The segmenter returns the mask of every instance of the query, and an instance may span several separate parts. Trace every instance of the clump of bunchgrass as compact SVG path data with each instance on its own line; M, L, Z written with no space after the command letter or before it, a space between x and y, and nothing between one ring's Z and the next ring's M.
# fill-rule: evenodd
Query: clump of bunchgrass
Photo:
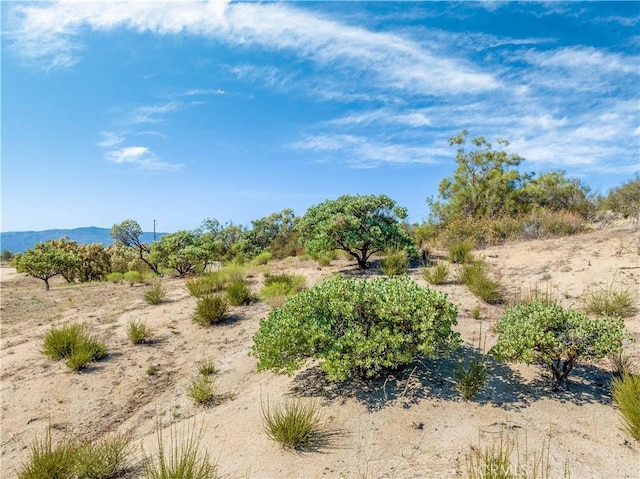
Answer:
M162 427L159 421L156 426L157 444L157 451L152 457L144 453L143 471L145 479L212 479L216 477L216 465L210 458L208 452L200 450L200 445L203 435L202 427L196 431L195 425L187 426L181 433L180 439L175 427L171 426L169 432L169 445L165 446Z
M487 365L485 359L472 359L467 366L459 365L454 371L453 376L455 381L456 387L461 394L464 401L468 401L474 399L484 387L487 379Z
M109 479L119 477L125 477L131 466L131 458L130 437L125 435L115 435L96 442L82 442L65 439L54 445L51 436L51 429L49 428L44 439L35 441L31 449L31 456L18 475L18 479L45 479L70 478Z
M215 382L207 375L202 375L192 378L187 387L187 396L193 400L195 404L206 406L212 404L215 398Z
M250 303L252 298L247 282L243 279L244 280L236 280L231 282L227 287L226 291L228 300L230 304L234 306L238 306L245 305Z
M268 251L264 251L252 259L250 263L253 265L265 265L272 259L273 255Z
M228 309L228 303L225 297L219 294L212 294L203 297L197 300L196 308L192 319L199 324L205 326L209 326L215 324L224 320Z
M222 291L224 289L226 280L224 274L220 272L213 272L200 276L189 278L185 281L185 286L188 292L194 297L198 298Z
M510 306L515 306L520 304L525 305L534 302L543 303L541 304L548 305L556 304L559 302L557 292L550 283L547 282L543 284L536 283L534 287L529 287L528 291L524 291L521 289L517 289L508 302Z
M155 305L159 304L165 300L167 294L167 290L164 286L159 280L155 280L146 290L144 294L144 299L148 304Z
M430 265L422 269L423 278L429 283L433 285L437 285L444 284L447 280L449 276L450 272L449 268L447 264L442 262L434 262Z
M205 358L197 364L198 371L200 375L205 376L210 376L216 373L216 369L213 361L208 358Z
M473 252L474 245L471 240L463 240L451 244L448 248L448 256L449 260L453 263L462 264L471 263L474 259Z
M637 299L630 288L626 287L617 288L614 286L615 278L612 282L601 286L589 288L585 297L585 308L588 313L592 313L601 316L617 316L623 318L631 316L635 313Z
M265 275L265 279L264 286L260 293L260 298L265 301L273 307L279 307L283 305L287 298L301 291L306 285L306 277L299 275L293 275L284 273Z
M482 261L474 261L463 265L459 274L459 279L461 283L465 284L472 293L485 302L489 304L498 304L503 300L502 289L499 283L491 279L488 274L488 266Z
M562 477L566 479L570 477L567 463L564 464L563 477L552 473L550 458L550 449L549 440L544 440L539 450L530 451L527 444L522 450L517 439L506 439L502 433L498 440L485 447L479 446L472 446L469 454L466 455L467 478L472 479L548 479L554 477Z
M635 370L635 366L634 361L631 355L621 350L620 352L609 357L612 367L612 374L616 377L620 378L625 375L634 374Z
M143 274L138 271L128 271L124 273L123 278L126 281L132 286L137 283L144 283L144 278Z
M134 344L144 344L149 340L150 336L150 330L146 323L142 321L130 321L127 326L127 335L130 341Z
M75 323L70 323L59 327L53 326L46 334L44 339L42 353L54 359L65 359L68 367L75 371L79 371L83 369L91 362L103 359L107 353L106 346L100 341L87 333L85 326Z
M622 422L625 429L634 439L640 441L640 376L632 374L625 374L620 378L614 378L611 388L614 403L618 407Z
M119 272L111 272L106 276L106 280L115 284L120 284L123 280L123 274Z
M390 249L386 251L386 255L380 261L380 269L386 276L396 276L406 274L409 269L409 258L407 252L401 249Z
M321 428L322 416L318 406L313 402L304 402L300 400L292 400L286 402L278 407L272 409L267 401L266 405L261 402L261 411L264 429L268 437L288 449L296 450L313 448L319 446L322 438Z

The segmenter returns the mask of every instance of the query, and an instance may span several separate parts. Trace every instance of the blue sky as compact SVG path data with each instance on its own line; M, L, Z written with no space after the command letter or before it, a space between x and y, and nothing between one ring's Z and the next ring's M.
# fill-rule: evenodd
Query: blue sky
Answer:
M447 140L466 128L472 136L510 140L508 150L526 158L521 169L538 173L559 168L603 193L633 177L640 169L640 2L264 2L188 1L156 2L2 2L2 232L88 226L108 227L130 217L148 231L156 218L159 232L196 228L206 217L248 225L250 221L289 207L301 216L309 206L345 194L386 194L409 209L409 221L420 222L428 216L426 197L436 194L439 181L453 172L455 152Z

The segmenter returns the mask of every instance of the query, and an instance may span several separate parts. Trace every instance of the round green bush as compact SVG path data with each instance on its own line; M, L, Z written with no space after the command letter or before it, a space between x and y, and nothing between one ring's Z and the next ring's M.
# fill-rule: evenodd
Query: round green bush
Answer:
M342 380L355 375L368 378L378 375L386 369L393 369L410 362L419 354L435 357L439 352L446 352L457 346L460 336L451 329L456 324L457 308L446 299L446 294L421 287L408 277L380 278L365 280L336 276L294 296L281 308L272 310L267 317L261 320L260 327L254 338L253 354L258 357L258 371L269 370L291 374L309 359L320 359L322 368L330 380Z

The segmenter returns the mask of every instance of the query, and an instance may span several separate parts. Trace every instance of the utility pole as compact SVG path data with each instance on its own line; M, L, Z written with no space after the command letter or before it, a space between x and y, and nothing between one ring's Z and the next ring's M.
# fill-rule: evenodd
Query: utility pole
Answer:
M153 222L153 240L155 243L156 239L156 219L154 219Z

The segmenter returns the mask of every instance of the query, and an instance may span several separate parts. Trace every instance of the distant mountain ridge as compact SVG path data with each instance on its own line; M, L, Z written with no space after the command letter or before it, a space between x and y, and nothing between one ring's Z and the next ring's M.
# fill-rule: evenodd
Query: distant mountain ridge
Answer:
M9 251L15 253L22 253L28 249L32 248L36 243L66 237L81 244L85 244L100 243L107 246L113 243L113 239L109 234L111 228L101 228L92 226L72 229L54 229L38 231L0 232L0 249ZM153 232L144 232L141 236L142 243L153 243ZM156 232L156 239L165 234Z

